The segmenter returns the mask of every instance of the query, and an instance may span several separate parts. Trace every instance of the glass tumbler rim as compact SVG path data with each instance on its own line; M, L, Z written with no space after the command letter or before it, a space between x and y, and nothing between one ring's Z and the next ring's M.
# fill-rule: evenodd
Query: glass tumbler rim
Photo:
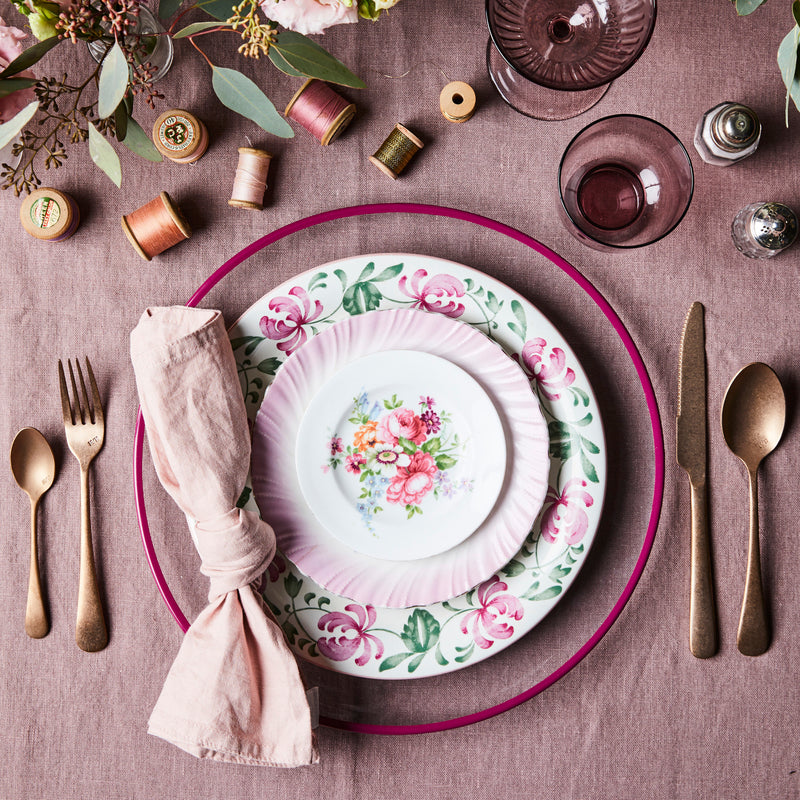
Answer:
M613 250L632 250L653 244L664 238L678 226L689 210L694 193L695 177L693 165L688 150L674 132L664 124L648 116L634 113L616 113L601 117L589 123L583 127L573 136L565 147L560 160L557 175L559 200L562 209L571 223L584 236L604 249ZM591 128L599 124L620 118L640 120L654 125L666 132L677 145L684 156L688 167L689 189L684 207L680 214L669 228L657 236L644 242L631 244L607 242L585 231L570 211L564 199L564 193L562 187L562 175L566 158L574 143Z

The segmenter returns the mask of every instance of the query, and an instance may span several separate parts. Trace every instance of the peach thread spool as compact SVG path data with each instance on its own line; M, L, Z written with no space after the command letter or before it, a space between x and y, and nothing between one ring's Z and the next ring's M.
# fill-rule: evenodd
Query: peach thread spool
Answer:
M474 89L467 83L460 81L452 81L443 88L440 94L440 109L443 116L449 121L456 123L463 123L473 116L476 106L476 95Z
M228 202L229 206L242 208L260 210L264 208L263 201L272 154L266 151L250 147L238 147L239 158L233 184L232 195Z
M76 202L70 195L49 187L42 187L30 193L23 202L20 208L20 220L25 231L39 240L51 242L61 242L71 237L78 227L80 220L80 213Z
M339 95L327 84L317 79L308 80L299 88L285 108L285 116L297 122L307 130L325 146L331 144L347 127L356 113L356 106Z
M398 177L418 151L424 147L424 143L414 134L398 122L389 135L373 156L369 156L369 160L383 172L394 180Z
M193 163L200 159L207 149L209 142L208 132L204 124L195 116L189 112L181 109L172 109L161 114L154 123L152 136L155 146L163 156L177 163Z
M157 197L129 215L122 215L122 227L127 237L140 256L148 261L157 255L191 236L191 229L167 193L163 190Z

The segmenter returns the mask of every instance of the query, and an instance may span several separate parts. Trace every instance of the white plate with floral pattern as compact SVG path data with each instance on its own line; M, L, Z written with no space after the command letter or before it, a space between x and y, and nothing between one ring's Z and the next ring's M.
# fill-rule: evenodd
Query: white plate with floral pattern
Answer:
M334 374L318 391L306 409L296 436L295 459L302 496L319 522L339 541L361 554L392 561L417 560L444 553L470 536L484 522L500 494L506 471L505 435L499 415L485 391L467 372L446 359L422 351L390 350L358 358ZM276 383L303 360L314 345L313 339L281 368ZM272 406L273 386L264 401ZM360 317L368 322L378 312Z
M413 309L390 309L355 315L333 323L294 352L278 371L256 416L253 435L252 480L256 502L274 529L279 548L300 571L327 590L361 603L388 608L404 608L447 600L465 592L503 566L516 553L529 532L546 494L549 468L547 428L537 400L522 369L482 332L444 315ZM501 493L490 514L480 525L470 525L465 538L457 528L447 534L463 541L440 553L423 559L392 561L359 553L331 534L325 523L331 518L331 510L322 508L319 517L310 510L297 479L295 465L295 437L320 389L359 359L396 350L400 346L447 360L452 368L479 374L475 379L501 417L507 452L507 463ZM366 511L382 502L392 486L389 478L369 469L363 472ZM369 433L354 436L354 443L363 444Z
M266 390L280 364L311 337L338 321L380 309L414 308L464 322L488 336L521 366L538 398L548 426L550 461L547 492L542 510L518 551L495 574L454 598L409 609L379 607L330 592L305 575L280 551L266 575L262 594L298 656L333 670L365 678L404 679L442 674L490 657L526 634L553 609L579 573L597 531L606 483L605 445L598 406L585 373L563 336L528 300L484 272L446 260L415 254L381 254L349 257L300 274L261 297L231 328L230 334L249 417L254 422ZM243 493L241 503L257 511L250 484Z

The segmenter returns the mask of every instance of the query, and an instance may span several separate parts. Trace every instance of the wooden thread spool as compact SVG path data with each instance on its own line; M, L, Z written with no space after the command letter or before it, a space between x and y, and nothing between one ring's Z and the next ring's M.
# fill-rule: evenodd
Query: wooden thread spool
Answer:
M30 193L24 200L20 209L20 220L25 231L39 240L51 242L60 242L69 238L76 231L80 221L80 213L76 202L70 195L49 187L42 187Z
M369 160L383 172L393 179L397 178L418 151L424 147L424 143L415 135L401 124L397 123L389 135L374 155L369 156Z
M473 116L476 106L476 93L470 85L461 81L452 81L443 88L440 94L440 110L444 117L449 121L456 123L465 122Z
M235 207L259 210L263 209L263 200L272 154L266 151L249 147L238 147L239 159L234 180L232 195L228 202L230 206Z
M157 255L191 236L191 229L167 193L163 191L156 198L130 214L122 217L122 227L127 237L140 256L148 261Z
M209 142L208 132L204 124L195 116L187 111L179 109L172 109L161 114L154 123L152 136L155 146L163 156L177 163L194 163L206 152Z
M314 78L306 80L286 106L285 116L297 122L318 139L323 146L327 146L337 138L350 123L356 112L356 106L340 96L327 84Z

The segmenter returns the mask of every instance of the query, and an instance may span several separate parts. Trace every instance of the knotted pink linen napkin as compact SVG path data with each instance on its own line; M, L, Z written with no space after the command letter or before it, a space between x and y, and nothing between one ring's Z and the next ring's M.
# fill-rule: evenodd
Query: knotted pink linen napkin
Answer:
M306 692L296 662L280 630L251 584L261 576L276 552L273 529L252 512L235 508L249 469L250 436L234 358L220 312L179 306L146 310L131 335L131 354L150 450L159 479L186 516L202 561L201 572L210 578L209 603L187 631L149 721L149 732L200 758L247 764L292 767L318 762Z

